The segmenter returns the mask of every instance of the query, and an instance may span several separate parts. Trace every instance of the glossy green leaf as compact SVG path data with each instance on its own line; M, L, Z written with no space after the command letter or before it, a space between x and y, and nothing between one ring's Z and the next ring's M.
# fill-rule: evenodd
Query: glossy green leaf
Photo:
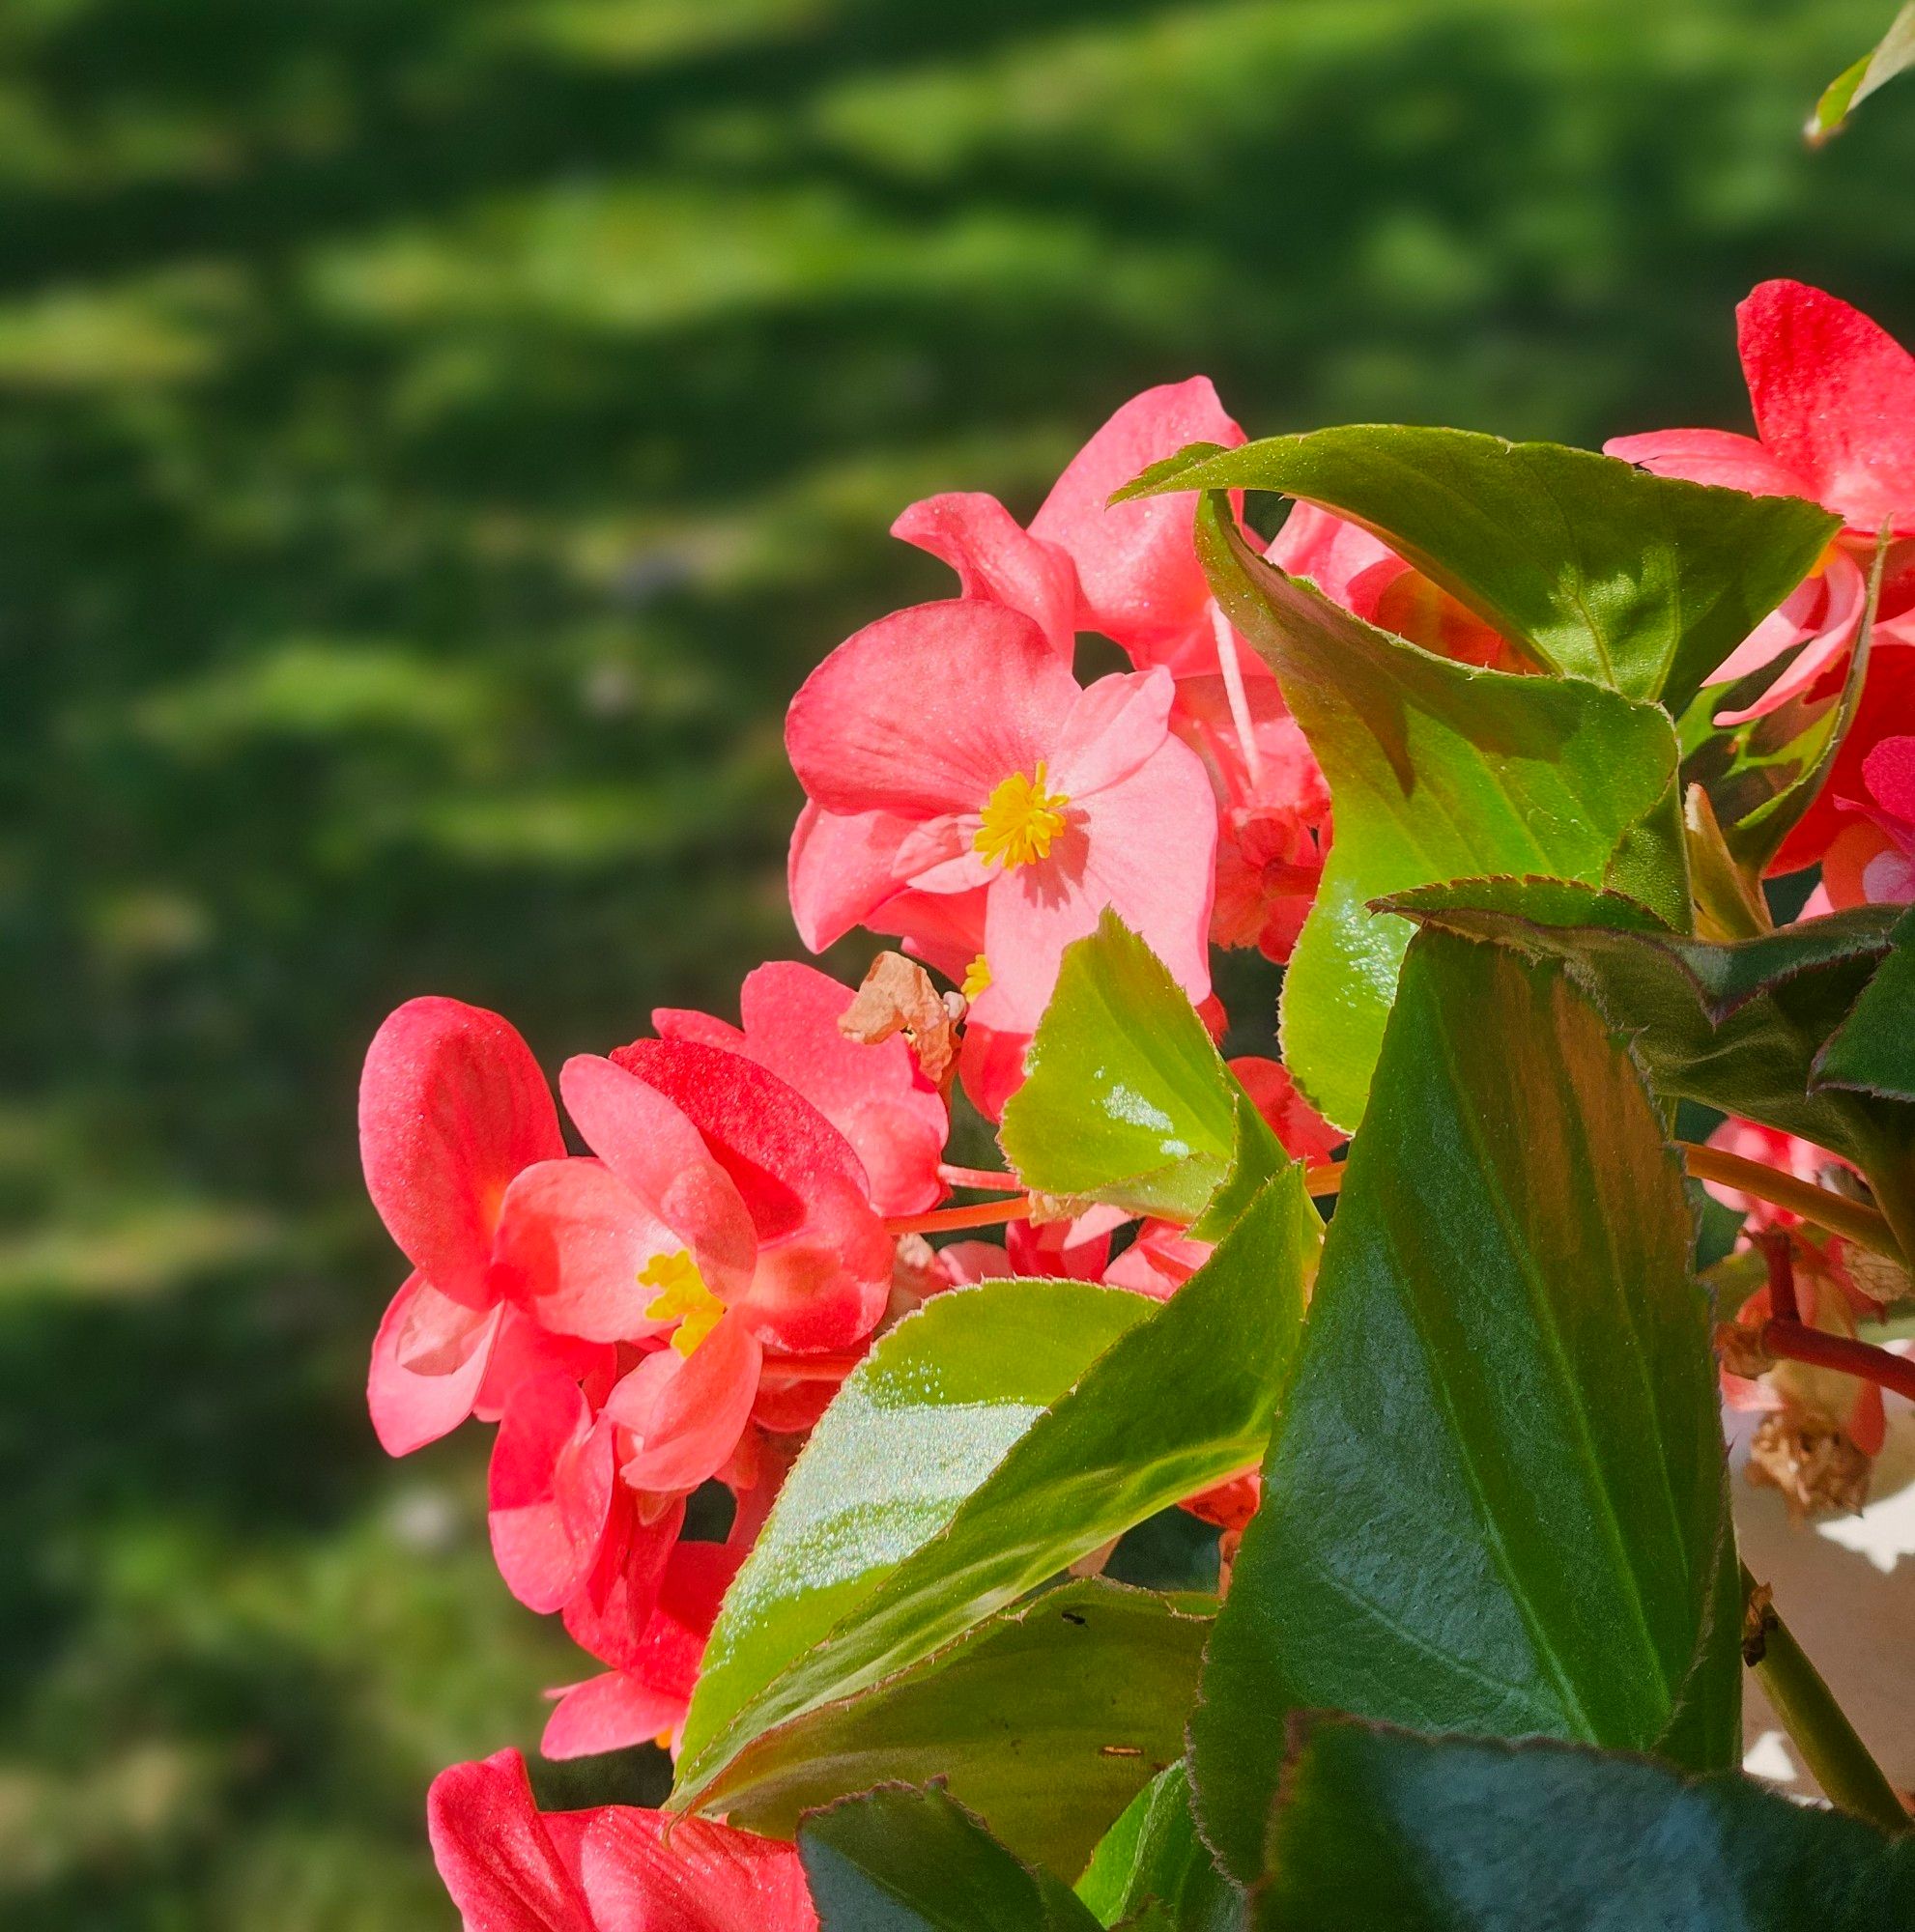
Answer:
M1272 1172L1283 1162L1255 1159L1274 1143L1252 1107L1250 1132L1263 1127L1262 1138L1243 1147L1239 1106L1243 1094L1182 989L1142 940L1106 910L1095 933L1066 949L1056 987L1026 1054L1027 1079L1005 1107L1000 1139L1007 1157L1028 1187L1072 1203L1108 1202L1135 1212L1196 1222L1229 1175Z
M1915 1126L1906 1104L1815 1083L1815 1059L1886 958L1898 908L1867 907L1799 923L1753 940L1718 944L1644 929L1627 930L1627 912L1605 899L1599 923L1558 896L1532 895L1517 881L1457 883L1391 898L1393 908L1448 930L1515 947L1530 957L1560 959L1612 1025L1628 1033L1657 1090L1667 1098L1688 1098L1785 1129L1868 1166L1885 1146L1905 1145Z
M1822 92L1804 130L1813 145L1837 133L1857 105L1886 83L1915 64L1915 0L1900 8L1880 42L1847 68Z
M1851 1010L1815 1058L1813 1068L1813 1085L1821 1090L1844 1089L1880 1100L1915 1105L1915 913L1906 913L1892 933L1892 948L1857 999Z
M1413 1932L1876 1932L1915 1922L1915 1837L1887 1838L1844 1814L1801 1806L1735 1773L1687 1780L1643 1760L1556 1745L1427 1738L1329 1719L1305 1725L1269 1837L1269 1876L1255 1894L1256 1932L1321 1932L1343 1927Z
M1709 673L1803 580L1840 526L1839 518L1795 497L1760 497L1659 476L1589 451L1442 428L1356 424L1255 441L1228 451L1192 450L1153 468L1122 496L1178 491L1265 490L1317 503L1364 525L1543 666L1679 711Z
M885 1781L920 1783L943 1775L953 1794L1020 1856L1068 1873L1079 1871L1106 1828L1146 1782L1179 1757L1214 1599L1166 1597L1098 1579L1072 1581L991 1617L918 1664L860 1694L823 1705L753 1740L703 1793L703 1802L737 1825L772 1835L791 1836L801 1812Z
M1164 1932L1243 1932L1244 1905L1243 1892L1220 1872L1195 1830L1186 1765L1180 1759L1141 1791L1102 1839L1075 1889L1104 1927L1138 1925L1152 1909Z
M811 1814L799 1832L798 1846L822 1932L1098 1932L1097 1921L1070 1890L1049 1872L1030 1868L993 1837L985 1825L940 1790L888 1785Z
M1294 1167L1266 1186L1199 1272L1168 1303L1076 1282L1002 1282L940 1294L891 1331L843 1385L792 1471L715 1628L688 1719L674 1804L692 1807L755 1736L905 1669L993 1611L1163 1507L1259 1461L1268 1440L1277 1391L1293 1358L1321 1226Z
M1358 1122L1410 926L1369 908L1376 897L1443 879L1524 872L1601 884L1631 843L1631 889L1672 925L1686 922L1688 902L1674 784L1678 761L1672 726L1663 711L1581 682L1506 675L1449 663L1374 629L1267 564L1248 548L1221 497L1205 497L1198 516L1198 545L1215 593L1236 626L1272 667L1330 784L1336 828L1318 895L1294 953L1281 997L1284 1060L1317 1109L1347 1129Z
M1328 1707L1421 1728L1550 1736L1673 1755L1703 1768L1733 1762L1739 1723L1739 1630L1708 1309L1689 1271L1691 1218L1680 1169L1635 1066L1562 974L1505 950L1426 932L1410 951L1364 1128L1352 1147L1299 1362L1206 1663L1190 1733L1198 1813L1207 1838L1240 1881L1254 1879L1281 1763L1284 1714Z

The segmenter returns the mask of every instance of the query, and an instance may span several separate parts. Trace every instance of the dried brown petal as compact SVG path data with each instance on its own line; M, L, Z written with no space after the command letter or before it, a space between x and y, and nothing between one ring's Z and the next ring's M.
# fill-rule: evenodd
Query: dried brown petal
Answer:
M1762 1347L1761 1325L1739 1322L1718 1323L1715 1332L1715 1341L1722 1367L1729 1374L1748 1379L1756 1379L1774 1368L1775 1360Z
M1872 1463L1837 1425L1806 1412L1789 1410L1765 1415L1753 1435L1746 1474L1752 1486L1776 1488L1796 1519L1820 1511L1858 1512L1867 1501Z
M956 1028L964 1009L960 996L941 994L923 966L900 953L884 951L872 962L852 1002L839 1020L840 1031L852 1040L876 1045L902 1031L928 1079L941 1085L956 1053Z

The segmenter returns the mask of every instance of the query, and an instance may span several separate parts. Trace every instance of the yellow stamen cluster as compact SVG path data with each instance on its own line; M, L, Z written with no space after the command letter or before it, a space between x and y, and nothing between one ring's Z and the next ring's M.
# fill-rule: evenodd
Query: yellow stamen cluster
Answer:
M682 1357L689 1357L715 1327L726 1312L725 1303L709 1290L689 1251L654 1257L637 1278L640 1284L661 1291L645 1308L646 1318L653 1321L678 1320L679 1324L672 1337L672 1346Z
M1040 759L1031 778L1016 772L997 783L984 806L973 847L988 864L1001 861L1007 870L1047 857L1053 840L1065 828L1069 797L1048 792L1045 762Z
M967 966L961 981L961 991L967 1001L976 999L991 985L993 977L986 955L979 953Z

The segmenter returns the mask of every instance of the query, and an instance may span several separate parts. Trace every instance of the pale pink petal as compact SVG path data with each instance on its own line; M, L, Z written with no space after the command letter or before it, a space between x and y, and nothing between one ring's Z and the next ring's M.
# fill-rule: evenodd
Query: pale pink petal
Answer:
M367 1188L385 1225L409 1260L443 1293L475 1306L488 1305L492 1232L505 1188L516 1172L535 1161L562 1156L564 1148L549 1089L529 1048L516 1030L496 1013L435 996L410 1001L387 1017L368 1049L358 1094L359 1140Z
M1710 677L1710 683L1727 682L1758 670L1800 639L1801 650L1751 705L1717 714L1717 724L1727 726L1767 714L1809 690L1826 671L1846 660L1859 635L1867 604L1867 582L1857 562L1843 550L1830 551L1824 570L1798 587Z
M1077 581L1070 555L1027 533L995 497L980 493L948 493L910 505L894 523L891 533L950 564L958 575L964 599L986 599L1030 616L1068 667L1074 649Z
M451 1766L434 1779L427 1798L428 1835L440 1874L469 1932L603 1932L581 1887L561 1859L535 1804L522 1755L506 1749L484 1761Z
M1875 904L1903 904L1915 902L1915 862L1906 852L1894 850L1879 853L1863 867L1862 884L1866 902Z
M1151 671L1105 676L1082 692L1056 742L1048 762L1047 786L1076 802L1127 778L1165 742L1177 686L1169 671L1159 667Z
M831 813L809 802L801 812L792 836L786 881L794 921L803 943L814 952L822 951L867 919L900 888L895 864L898 849L918 821L887 812Z
M756 1265L757 1238L750 1210L735 1182L672 1098L621 1065L596 1056L576 1056L561 1068L560 1085L566 1107L590 1147L649 1213L672 1230L691 1252L709 1289L725 1299L746 1292ZM713 1052L717 1049L685 1047L688 1052Z
M1375 592L1389 578L1410 568L1409 564L1370 530L1321 506L1301 501L1295 502L1267 553L1268 559L1289 575L1307 579L1331 601L1367 620L1373 615ZM1358 582L1364 584L1364 595L1356 594Z
M617 1384L607 1401L606 1413L633 1438L621 1470L627 1483L639 1491L671 1493L689 1492L717 1472L732 1452L746 1425L757 1388L762 1353L758 1341L739 1316L729 1312L687 1357L669 1347L650 1353Z
M577 1158L537 1164L519 1174L506 1193L497 1236L498 1264L509 1293L545 1328L597 1342L645 1339L666 1332L672 1324L651 1320L644 1311L657 1294L638 1278L655 1258L681 1250L683 1239L649 1212L600 1161Z
M915 607L877 621L839 646L805 681L786 714L786 747L806 794L830 812L849 813L883 811L916 818L979 810L998 782L1015 771L1032 772L1078 695L1076 683L1036 625L1022 614L989 603L963 600Z
M614 1447L610 1428L598 1426L579 1386L559 1375L546 1375L522 1383L506 1406L491 1459L488 1485L488 1514L492 1547L501 1576L514 1596L540 1614L557 1610L587 1578L597 1561L611 1512L614 1488Z
M420 1274L414 1273L393 1298L382 1321L373 1345L367 1388L369 1412L378 1440L389 1456L404 1456L449 1433L472 1414L503 1313L498 1306L478 1313L454 1303L466 1320L463 1346L425 1371L408 1367L400 1359L401 1346L423 1300L445 1304Z
M1166 648L1186 642L1200 622L1210 594L1193 544L1194 492L1146 497L1111 507L1107 498L1151 465L1199 441L1233 447L1244 440L1242 430L1225 412L1209 379L1198 377L1148 390L1122 406L1072 460L1031 523L1031 534L1064 550L1074 560L1079 585L1078 625L1106 634L1141 663L1160 661Z
M1788 496L1815 499L1815 487L1755 438L1718 430L1699 428L1652 432L1612 439L1603 445L1604 453L1656 474L1739 491L1752 496Z
M1791 280L1761 283L1737 308L1738 340L1758 433L1769 451L1812 484L1814 495L1860 532L1872 534L1885 523L1900 535L1915 531L1915 357L1862 312L1821 291Z
M566 1760L626 1748L661 1738L682 1722L686 1707L684 1700L645 1683L641 1677L612 1671L589 1679L562 1690L541 1735L540 1753L551 1760Z

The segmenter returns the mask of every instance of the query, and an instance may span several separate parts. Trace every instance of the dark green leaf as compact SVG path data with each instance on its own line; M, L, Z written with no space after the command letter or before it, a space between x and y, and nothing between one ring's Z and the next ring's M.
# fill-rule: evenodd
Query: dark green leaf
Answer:
M1804 131L1812 144L1817 144L1840 130L1847 117L1862 100L1915 63L1915 0L1900 9L1880 42L1842 72L1821 95Z
M1816 1057L1812 1072L1817 1089L1844 1089L1878 1099L1915 1105L1915 912L1902 916L1892 934L1893 948L1860 994L1848 1015Z
M1203 1268L1162 1305L1119 1290L1067 1282L1003 1282L939 1295L885 1337L831 1405L791 1474L714 1631L687 1724L674 1804L696 1805L733 1756L760 1733L895 1675L1019 1595L1163 1507L1259 1461L1268 1439L1276 1393L1293 1358L1321 1226L1296 1167L1267 1184Z
M922 1783L944 1775L953 1793L1020 1856L1061 1871L1077 1872L1111 1821L1149 1779L1178 1758L1214 1599L1172 1599L1096 1579L1070 1582L999 1613L908 1670L858 1695L823 1705L753 1740L703 1793L703 1802L737 1825L773 1835L789 1836L803 1811L884 1781Z
M1273 1141L1251 1107L1251 1139L1243 1147L1242 1092L1184 992L1141 939L1106 910L1095 934L1067 948L1055 989L1026 1055L1027 1078L1006 1106L1000 1138L1007 1157L1029 1188L1071 1202L1101 1201L1189 1224L1199 1219L1228 1175L1241 1177L1232 1198L1239 1204L1284 1157L1265 1158Z
M1257 1875L1288 1710L1332 1707L1422 1728L1551 1736L1672 1754L1708 1768L1732 1761L1739 1719L1738 1626L1707 1306L1689 1272L1691 1219L1680 1170L1634 1065L1562 975L1502 949L1427 933L1410 951L1364 1128L1353 1146L1294 1379L1206 1663L1190 1732L1198 1812L1207 1838L1241 1881Z
M1098 1932L1097 1920L1052 1874L1028 1867L993 1837L983 1824L941 1791L888 1785L810 1815L799 1832L798 1845L822 1932Z
M1148 470L1124 495L1196 490L1264 490L1319 503L1374 530L1406 558L1547 668L1680 710L1709 673L1801 581L1840 526L1840 518L1796 498L1761 497L1654 475L1592 452L1441 428L1356 424L1257 441L1224 452L1190 451Z
M1649 930L1605 898L1591 914L1555 891L1532 894L1511 881L1458 883L1391 898L1392 907L1436 926L1515 947L1532 957L1560 959L1614 1027L1628 1032L1658 1091L1667 1098L1689 1098L1787 1130L1868 1166L1883 1145L1903 1145L1915 1126L1903 1103L1811 1084L1815 1058L1885 959L1898 908L1867 907L1799 923L1757 939L1718 944Z
M1409 1932L1876 1932L1915 1922L1915 1838L1888 1839L1844 1814L1799 1806L1734 1773L1688 1781L1650 1762L1557 1745L1430 1739L1334 1720L1306 1723L1269 1838L1269 1877L1257 1890L1253 1921L1259 1932L1321 1932L1342 1927Z
M1076 1889L1079 1895L1104 1926L1136 1925L1154 1905L1163 1932L1242 1932L1244 1905L1242 1891L1220 1872L1195 1831L1186 1765L1175 1762L1139 1794L1103 1838Z
M1282 1012L1284 1058L1311 1101L1334 1122L1352 1128L1360 1117L1409 926L1368 907L1379 896L1447 878L1530 873L1602 884L1629 841L1632 889L1671 924L1686 923L1688 901L1673 787L1678 764L1672 725L1661 711L1585 683L1487 672L1436 658L1366 625L1254 555L1219 497L1205 497L1198 516L1198 544L1214 588L1231 619L1272 666L1330 783L1336 829L1320 890L1285 979ZM1659 862L1641 848L1660 837Z

